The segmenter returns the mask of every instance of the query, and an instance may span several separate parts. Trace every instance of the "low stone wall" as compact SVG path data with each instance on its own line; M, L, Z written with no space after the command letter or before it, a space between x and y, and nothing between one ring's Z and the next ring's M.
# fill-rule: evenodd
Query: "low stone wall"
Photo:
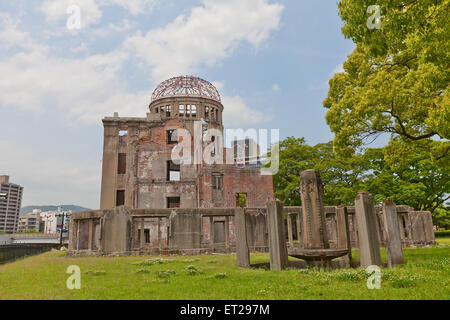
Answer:
M6 245L0 245L0 264L13 261L27 256L36 255L45 252L49 251L54 248L58 248L61 246L58 244L10 244Z
M130 209L125 206L113 209L81 212L72 214L69 236L69 255L84 255L88 256L138 254L192 254L217 252L221 253L236 252L235 217L236 208L152 209ZM412 208L405 206L396 206L402 243L403 247L414 246L426 246L434 243L430 212L415 212ZM250 251L268 252L267 208L243 208L245 221L246 239ZM286 238L290 246L305 246L303 236L302 207L284 207ZM339 242L338 221L336 217L337 207L327 205L324 210L330 248L336 248ZM348 226L352 247L358 248L357 226L354 206L348 206L344 208L348 214ZM375 206L374 211L378 219L376 221L380 245L387 243L381 207Z

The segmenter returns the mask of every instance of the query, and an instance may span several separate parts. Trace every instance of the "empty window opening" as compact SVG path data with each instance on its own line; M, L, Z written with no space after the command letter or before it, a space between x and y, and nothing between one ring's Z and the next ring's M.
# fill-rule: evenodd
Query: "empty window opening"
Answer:
M205 108L205 118L208 119L209 119L209 108L207 105Z
M177 165L172 162L173 161L168 161L167 164L167 180L170 181L180 181L180 165Z
M196 117L197 115L197 110L196 105L192 105L191 107L191 111L192 117Z
M213 190L222 190L223 188L223 176L219 174L216 174L212 176L212 186Z
M144 239L145 243L150 243L150 229L144 229ZM141 229L139 229L138 236L138 243L140 243L141 233Z
M180 197L168 197L167 200L167 208L180 208Z
M216 120L219 120L218 109L215 109L216 113Z
M126 130L120 130L119 133L119 137L122 137L127 135L128 133L128 131Z
M125 204L125 190L117 190L116 195L116 206L121 206Z
M186 107L185 112L186 112L185 116L188 117L190 117L191 113L191 105L187 104Z
M211 149L211 156L215 156L216 154L216 148L217 144L216 141L216 137L214 136L211 137L211 143L212 141L213 145Z
M211 113L210 111L211 117L212 118L210 119L215 120L215 108L211 108Z
M168 104L165 108L166 113L166 117L170 117L171 115L171 106L169 105Z
M223 221L214 221L214 236L213 243L216 244L221 244L225 243L225 222Z
M247 207L247 194L245 193L237 193L236 196L236 207Z
M408 238L408 234L407 230L406 219L405 215L402 215L402 219L403 229L404 237L407 238Z
M184 105L179 105L179 115L180 117L184 117L185 113Z
M167 143L170 144L177 144L178 142L178 135L176 131L177 130L168 130L167 133Z
M125 174L127 170L127 154L125 153L119 153L119 156L117 166L117 174Z

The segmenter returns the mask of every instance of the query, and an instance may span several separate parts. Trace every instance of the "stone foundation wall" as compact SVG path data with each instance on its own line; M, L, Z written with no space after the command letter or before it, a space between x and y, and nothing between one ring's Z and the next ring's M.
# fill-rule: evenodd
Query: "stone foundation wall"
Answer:
M223 253L234 252L236 247L235 220L235 208L161 209L129 209L125 207L120 207L115 209L73 213L70 229L69 255L107 255L130 254L193 254L218 252ZM415 212L412 208L405 206L397 206L400 232L403 247L416 246L427 246L435 243L431 216L430 212ZM244 208L245 215L246 235L248 246L251 251L268 252L268 235L266 213L266 208ZM300 246L306 246L302 243L302 207L284 207L286 240ZM338 241L338 223L336 217L336 207L327 206L325 210L328 240L331 248L336 248ZM347 206L348 222L351 241L354 248L358 247L357 226L354 215L356 209L352 206ZM381 208L376 206L374 209L378 216L377 227L379 240L383 246L386 242L386 235L384 229L384 219Z

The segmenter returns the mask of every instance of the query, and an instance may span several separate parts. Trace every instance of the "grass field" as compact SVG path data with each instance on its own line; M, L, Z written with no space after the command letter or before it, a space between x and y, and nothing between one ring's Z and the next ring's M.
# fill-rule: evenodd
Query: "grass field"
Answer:
M265 270L243 269L236 267L234 255L217 255L162 257L116 257L94 258L68 258L64 252L50 252L0 266L0 299L186 299L190 300L205 299L233 300L238 299L427 299L450 300L450 245L450 238L442 238L437 241L443 247L404 250L406 264L392 269L382 269L382 280L381 289L369 290L366 285L368 274L362 269L354 269L327 271L321 271L310 269L275 272ZM81 290L69 290L66 286L66 281L70 275L65 272L70 265L79 265L81 272ZM254 254L251 258L252 262L268 261L268 254Z

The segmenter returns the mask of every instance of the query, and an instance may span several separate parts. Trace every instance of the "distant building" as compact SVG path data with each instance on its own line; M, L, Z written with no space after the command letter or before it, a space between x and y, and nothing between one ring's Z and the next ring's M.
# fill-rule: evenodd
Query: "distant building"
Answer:
M0 232L13 233L18 230L20 212L22 200L23 189L20 185L14 184L9 182L9 176L5 175L1 175L0 178Z
M47 234L55 234L60 232L62 225L64 230L67 230L69 225L70 219L70 212L66 212L65 214L64 221L64 226L62 223L62 212L60 211L47 211L49 212L45 212L41 213L41 218L43 222L44 228L43 226L42 232L46 233Z
M37 232L43 232L43 230L41 230L41 220L42 222L41 215L41 210L35 208L32 212L22 216L20 216L19 221L18 232L26 232L30 230L34 230Z

